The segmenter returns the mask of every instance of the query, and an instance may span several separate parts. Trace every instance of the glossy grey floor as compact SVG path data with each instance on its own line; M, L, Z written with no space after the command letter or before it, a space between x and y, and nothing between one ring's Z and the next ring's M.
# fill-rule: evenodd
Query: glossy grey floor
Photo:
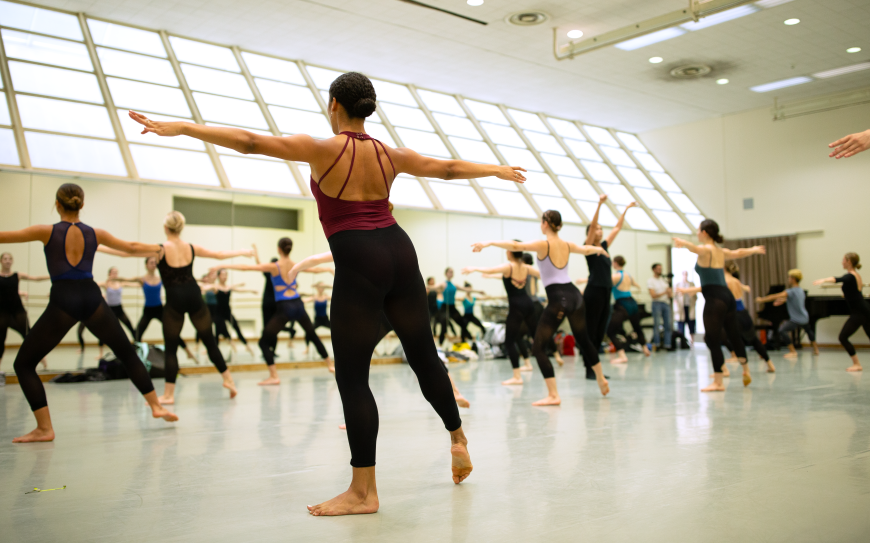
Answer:
M12 445L11 438L32 429L33 421L18 385L0 389L0 539L7 542L88 541L201 541L205 542L300 541L469 541L663 541L868 541L870 534L870 400L867 376L846 374L847 356L840 350L813 357L805 351L796 363L777 359L778 373L765 375L759 362L752 362L755 380L746 390L735 377L724 394L700 394L709 374L706 351L634 357L626 368L604 364L612 383L612 394L604 400L573 358L557 371L563 406L537 409L529 404L545 393L539 372L526 376L526 386L507 388L498 383L510 374L507 360L483 361L449 368L473 406L462 412L475 470L467 482L457 486L450 481L448 436L421 394L408 366L373 366L370 381L380 407L378 478L381 509L376 515L336 518L311 518L304 507L345 491L351 472L337 386L324 369L286 371L280 387L258 388L259 374L239 374L240 395L230 402L215 375L180 378L176 426L152 420L134 388L128 382L46 385L58 439L52 444ZM67 490L25 494L29 490L63 487Z

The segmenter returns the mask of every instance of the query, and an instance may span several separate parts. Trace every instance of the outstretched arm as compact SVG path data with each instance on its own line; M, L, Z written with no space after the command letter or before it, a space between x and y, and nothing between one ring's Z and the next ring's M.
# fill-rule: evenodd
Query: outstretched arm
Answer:
M209 271L212 272L216 272L221 269L245 271L272 272L275 268L277 264L269 262L270 263L259 264L261 263L253 264L231 264L212 266Z
M781 292L761 297L756 297L756 303L762 303L773 302L782 299L782 300L787 299L788 294L786 290Z
M812 285L819 286L823 286L826 284L832 284L837 283L837 278L832 276L826 278L815 280Z
M0 232L0 244L19 243L37 241L47 244L50 238L53 227L50 225L34 225L21 230L13 231Z
M411 149L405 148L396 148L391 154L397 173L405 173L415 176L449 180L454 179L466 179L490 177L494 177L513 182L522 183L527 179L521 174L527 170L520 167L481 164L459 160L445 160L426 157Z
M587 230L587 236L585 242L586 246L592 244L592 240L594 236L594 232L598 224L600 210L607 198L607 194L603 194L599 196L599 201L594 214L591 220Z
M494 275L497 274L503 277L510 272L510 264L505 263L499 266L487 268L479 267L466 267L461 270L462 275L467 275L475 272L483 274L490 274Z
M692 295L697 294L701 292L701 287L677 287L676 290L677 293Z
M615 227L611 230L606 239L609 247L611 246L617 236L623 227L625 220L626 215L629 209L637 206L638 204L636 202L632 202L628 204L622 214L621 214Z
M332 251L310 256L296 263L289 271L285 277L285 281L290 284L294 281L300 272L305 271L327 262L334 262Z
M155 256L155 252L151 251L127 252L113 249L104 245L99 245L96 251L114 256L125 258L130 257L148 257Z
M162 247L157 244L149 244L137 242L130 242L118 239L106 231L101 229L94 229L98 243L120 252L127 253L139 256L151 256L160 257L162 254Z
M731 249L722 248L723 255L726 260L733 260L745 258L754 255L761 255L766 254L765 246L761 245L750 248L744 248L731 250Z
M828 156L833 157L837 159L850 157L870 148L870 129L849 135L829 144L829 148L836 148Z
M319 267L314 267L303 270L300 271L314 274L323 273L329 273L333 275L335 274L334 268L329 267L325 267L317 266Z
M22 273L18 273L19 279L22 280L32 281L36 282L43 281L50 279L50 275L39 275L39 276Z
M240 293L247 293L258 294L259 292L254 289L249 289L243 288L245 284L243 283L239 283L230 286L230 291Z
M484 248L492 246L516 252L523 251L537 252L547 245L545 240L539 240L527 242L519 242L511 240L499 240L497 241L493 241L479 242L472 244L473 252L479 252Z
M584 255L597 254L603 255L607 255L606 250L599 246L585 245L578 245L572 242L567 242L571 253L575 253Z
M692 243L686 240L679 238L673 237L672 240L675 248L686 248L691 252L700 255L708 255L710 252L710 248L704 245L699 246Z
M251 257L253 253L252 249L228 251L213 251L197 245L193 245L195 257L210 258L221 260L232 258L238 256Z

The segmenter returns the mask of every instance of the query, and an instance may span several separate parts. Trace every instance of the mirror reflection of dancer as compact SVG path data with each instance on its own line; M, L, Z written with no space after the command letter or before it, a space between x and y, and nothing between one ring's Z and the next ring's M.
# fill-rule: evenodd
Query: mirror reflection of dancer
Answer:
M451 321L455 322L460 328L460 341L470 341L472 338L467 329L465 320L456 307L456 294L458 290L470 295L475 293L486 294L482 291L473 290L469 287L461 286L456 286L452 281L454 274L454 270L449 267L445 269L445 281L436 285L435 289L441 293L443 298L443 303L440 309L441 313L442 326L439 338L439 344L443 345L446 337L446 328L445 324L450 324Z
M28 317L21 298L28 299L28 292L19 290L19 281L44 281L51 278L47 275L37 276L24 273L12 272L14 261L12 254L4 251L0 257L0 362L5 351L5 342L8 328L12 328L24 339L30 329ZM47 364L45 358L41 362L45 368Z
M781 292L762 297L756 298L756 303L773 302L775 306L787 305L789 318L781 323L778 331L780 343L788 346L789 352L783 358L795 360L798 355L790 336L792 331L803 329L806 333L811 342L814 355L819 355L819 348L815 338L814 327L810 325L810 321L806 306L806 294L800 286L800 282L803 277L802 272L798 269L788 270L788 288Z
M354 71L340 76L330 85L328 114L335 137L318 140L304 134L285 137L266 136L235 128L205 126L187 122L156 122L132 112L130 116L145 126L144 131L163 136L186 135L245 153L265 154L279 159L308 162L312 169L311 188L317 202L321 222L336 263L336 275L333 290L333 342L337 362L336 379L342 400L352 456L353 478L348 491L331 500L308 509L314 516L374 513L379 509L375 480L375 453L378 424L377 407L368 384L368 372L382 313L386 313L402 343L423 392L450 432L453 479L458 484L473 471L461 422L444 367L431 340L425 290L413 244L389 212L388 201L391 184L398 174L448 179L464 179L494 176L519 183L525 180L517 168L429 158L408 149L390 149L365 133L364 119L376 111L376 94L370 79Z
M545 380L548 391L548 396L532 405L560 405L561 401L557 387L554 370L545 349L545 344L551 340L561 323L567 318L586 367L594 370L602 395L607 395L610 389L607 380L603 374L597 350L593 346L586 330L586 316L583 296L568 276L568 265L571 252L586 255L595 253L607 255L605 248L577 244L560 239L558 232L562 227L561 214L555 210L547 210L543 215L540 229L547 239L528 242L518 242L509 240L472 243L473 252L478 252L486 247L493 246L512 251L533 251L537 253L538 269L547 294L548 303L536 329L533 351Z
M232 313L230 302L232 292L259 294L256 290L243 288L245 283L228 284L228 269L233 269L230 267L215 266L209 272L216 272L217 281L202 288L205 292L212 291L215 296L216 305L213 316L214 320L215 336L219 343L221 337L225 337L229 343L233 352L238 352L231 338L227 325L228 321L235 331L239 340L253 357L254 353L243 334L235 317Z
M262 272L265 279L262 300L262 323L264 327L271 319L277 308L277 303L275 300L274 289L271 278L271 272ZM289 343L289 347L292 353L293 346L293 342L296 332L293 321L289 321L283 331L287 331L290 335ZM256 245L253 245L255 264L261 264ZM276 335L275 342L271 347L272 352L275 353L277 349L277 343L278 339ZM277 257L272 257L270 262L274 263L278 261Z
M274 346L277 342L277 335L284 329L287 322L292 320L298 322L302 327L307 339L313 342L318 352L331 372L335 371L333 362L319 337L314 333L314 329L297 289L295 278L288 282L285 278L288 272L295 264L289 257L294 242L286 236L278 240L277 246L279 257L276 263L257 264L251 265L245 264L229 265L224 268L248 271L269 272L273 287L276 304L276 309L270 320L266 323L259 344L269 372L270 377L257 384L264 386L281 384L275 365ZM305 271L312 273L332 273L332 268L313 268Z
M478 299L472 292L465 295L462 301L463 307L463 319L467 330L470 324L474 324L481 332L485 332L485 328L479 319L474 314L474 308ZM469 282L465 282L463 286L470 289L473 287ZM482 296L480 300L486 300L487 296ZM477 291L482 293L482 291Z
M623 227L628 209L638 206L635 201L628 204L616 223L604 239L603 230L598 221L600 210L608 198L604 193L599 198L599 203L589 225L586 229L585 245L598 246L605 250L605 255L591 254L586 256L587 265L589 272L588 282L583 292L583 297L586 308L586 320L588 333L593 346L596 350L600 350L608 324L611 319L611 307L610 302L613 285L612 279L611 260L608 251ZM594 372L588 367L586 373L586 378L591 380L596 378Z
M104 230L93 228L82 223L78 215L84 204L84 191L77 185L69 183L60 186L56 194L55 208L60 216L60 222L53 225L36 225L14 232L0 232L0 243L21 243L35 241L43 243L47 266L52 282L48 305L25 338L15 359L14 366L21 388L36 418L37 428L28 434L13 439L13 443L53 441L55 437L43 384L36 372L36 366L63 338L78 321L85 321L89 329L110 347L124 366L130 379L144 397L152 411L152 416L171 422L179 419L160 405L148 372L103 297L100 289L94 281L92 272L93 258L99 245L103 244L120 251L159 253L160 245L121 241Z
M312 324L312 333L316 333L317 328L324 327L331 330L331 324L328 312L328 304L331 299L331 295L325 293L325 289L331 289L331 286L319 281L312 286L315 288L315 295L303 298L303 303L313 302L315 315ZM310 350L311 339L306 335L305 340L306 344L306 348Z
M852 372L863 371L855 349L849 339L859 328L863 328L866 335L870 338L870 306L862 295L863 281L858 271L861 267L859 255L853 252L845 254L842 263L842 267L847 273L840 277L830 277L814 281L813 285L820 286L837 283L841 284L844 297L849 308L850 314L839 335L839 340L846 350L854 364L846 370Z
M122 303L122 296L123 288L138 287L138 283L132 282L126 279L121 279L117 267L109 267L107 279L96 284L105 290L105 298L109 307L118 319L120 323L127 327L135 341L137 337L136 332L129 318L125 312ZM83 334L85 328L85 324L82 320L79 324L77 331L77 336L80 347L79 353L83 353L85 349ZM103 358L104 352L104 344L102 340L98 340L99 350L99 355L98 360Z
M439 298L441 294L437 287L436 282L434 277L429 277L426 282L427 300L427 305L430 316L430 322L432 329L433 338L439 336L438 328L439 324L444 328L443 315L440 309L442 304ZM455 334L451 324L451 334Z
M725 260L741 259L756 254L765 254L764 246L732 250L718 246L724 241L720 233L718 224L709 218L701 222L697 235L700 244L696 245L679 238L673 238L674 247L685 248L699 256L695 268L701 282L701 291L705 299L704 317L705 333L705 342L710 350L714 372L714 382L700 391L705 392L724 391L723 373L724 357L722 350L723 340L727 335L743 368L743 385L748 386L752 381L747 363L745 347L737 317L736 301L727 284L724 273Z
M625 336L624 325L625 321L629 321L643 348L644 355L648 357L650 353L641 324L641 318L638 305L631 293L632 288L642 289L641 285L630 275L623 270L626 264L624 256L618 255L613 260L612 265L615 272L612 276L611 281L613 285L612 292L615 301L607 332L608 337L612 340L618 356L611 360L611 364L628 363L628 358L625 351L625 344L621 341L620 336Z

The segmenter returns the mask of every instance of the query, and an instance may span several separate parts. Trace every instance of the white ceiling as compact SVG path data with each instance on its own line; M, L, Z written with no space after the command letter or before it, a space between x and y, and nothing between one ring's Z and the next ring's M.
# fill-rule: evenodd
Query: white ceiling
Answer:
M748 91L751 86L870 60L870 0L796 0L751 15L633 51L624 51L609 47L560 62L553 58L552 27L559 26L562 37L568 29L581 28L588 37L684 7L687 0L487 0L482 7L469 7L464 0L424 0L428 3L489 22L485 26L396 0L45 0L33 3L77 12L267 53L343 70L355 70L376 76L581 121L638 132L771 105L775 96L789 101L870 85L870 70L763 94ZM677 81L667 75L671 68L692 61L713 65L714 72L701 80ZM522 28L505 23L506 14L534 9L549 13L551 20L539 26ZM722 86L714 84L718 77L727 77L732 83ZM783 21L796 16L802 22L788 27ZM847 47L862 46L862 53L846 54ZM655 66L647 60L658 55L666 60Z

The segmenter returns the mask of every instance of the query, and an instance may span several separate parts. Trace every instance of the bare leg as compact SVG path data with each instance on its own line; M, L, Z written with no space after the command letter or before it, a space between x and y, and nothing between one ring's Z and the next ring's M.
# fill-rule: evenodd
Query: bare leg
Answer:
M852 372L859 372L863 370L863 369L859 361L857 354L851 356L852 361L853 363L854 364L845 371Z
M325 360L327 364L328 369L331 373L335 373L335 365L333 360L331 357L327 357Z
M164 391L163 395L157 398L158 402L163 405L174 404L174 396L176 384L174 383L165 383Z
M274 385L280 385L280 379L277 370L274 365L267 365L270 376L266 379L257 384L261 386Z
M793 360L798 358L798 355L795 348L793 344L789 343L788 347L789 351L788 353L784 355L784 358L787 359Z
M628 362L628 358L624 349L620 349L617 353L617 357L610 360L610 364L623 364Z
M448 373L454 396L456 402L459 407L468 408L470 407L470 403L459 391L452 376Z
M147 394L143 395L152 411L152 416L155 418L161 418L168 422L174 422L178 420L178 416L163 408L157 396L156 391L152 391Z
M816 341L812 341L813 355L817 356L820 354L819 349L818 343Z
M609 387L609 383L603 373L603 369L600 362L591 367L593 371L594 371L598 385L603 396L606 396L610 391Z
M651 353L646 343L644 343L643 346L643 350L644 354L646 357L650 357L651 355Z
M749 385L752 381L750 373L748 364L746 359L738 359L743 369L743 373L742 377L743 383L745 387Z
M564 361L560 353L559 353L557 349L554 353L554 357L559 365L562 366L564 365Z
M730 370L728 369L726 364L723 364L722 367L722 372L721 372L723 377L730 377Z
M369 514L377 512L379 507L375 476L375 466L361 468L353 468L352 483L347 491L330 500L314 506L307 506L309 513L314 516L334 516L358 514Z
M713 378L713 383L712 383L706 387L701 389L702 392L726 391L723 382L723 373L714 373Z
M37 428L26 435L20 436L13 439L13 443L44 442L49 442L55 440L55 434L52 425L48 406L38 409L33 412L37 422Z
M545 398L532 403L532 405L539 406L553 406L562 404L558 391L555 377L550 378L545 378L545 382L548 390L548 396Z
M228 389L230 392L230 397L231 399L235 398L238 392L232 377L229 368L225 372L221 373L223 380L223 387Z
M507 386L512 385L523 385L524 383L521 376L521 372L524 371L522 367L520 368L515 368L511 371L513 371L513 376L509 379L504 381L500 384Z
M524 364L520 367L520 371L533 371L533 366L532 366L529 358L524 358Z
M199 365L199 361L197 357L191 350L189 346L185 346L184 349L188 358L194 360Z
M773 360L768 360L767 362L766 360L767 368L767 372L769 373L773 373L777 370L776 369L772 361Z

